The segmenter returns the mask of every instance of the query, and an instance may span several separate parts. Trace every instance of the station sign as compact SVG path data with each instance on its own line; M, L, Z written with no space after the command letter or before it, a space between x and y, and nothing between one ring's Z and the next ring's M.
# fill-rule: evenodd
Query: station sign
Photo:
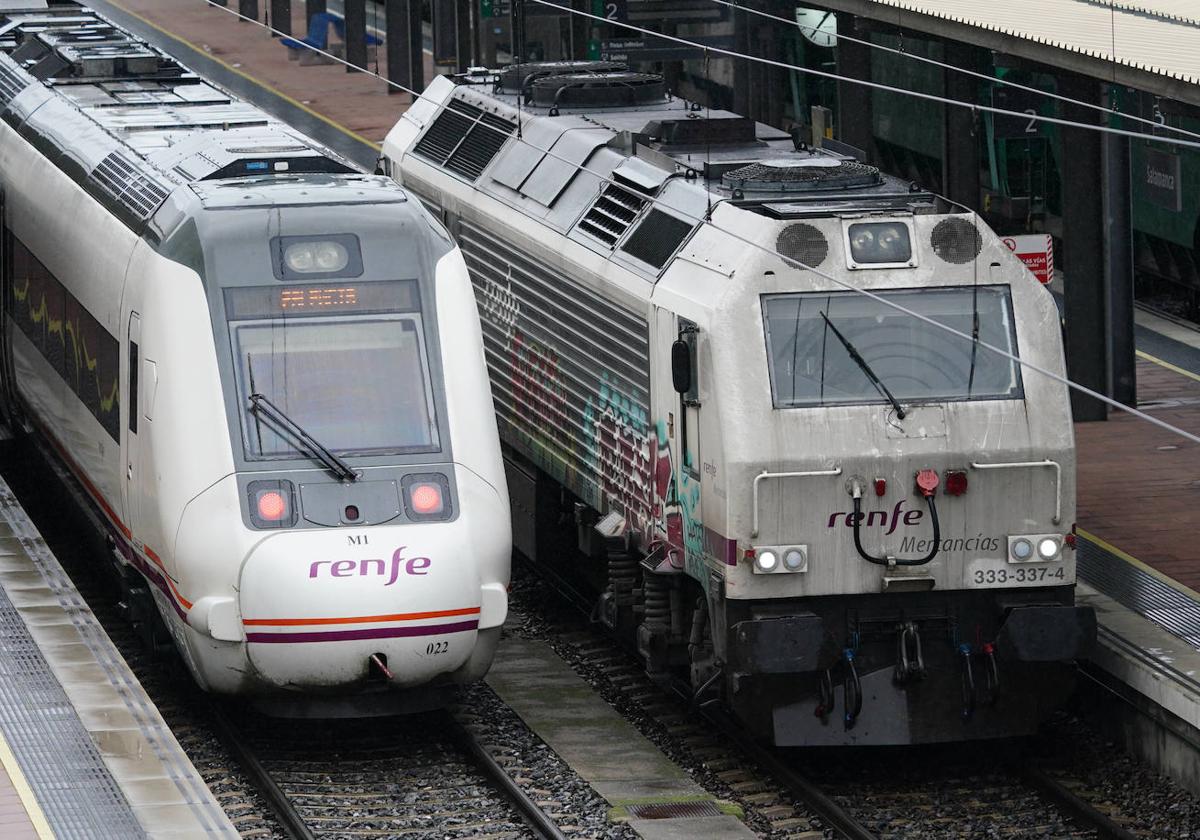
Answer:
M1181 167L1181 155L1146 146L1143 150L1142 170L1136 177L1141 181L1144 197L1152 204L1171 211L1180 212L1182 208Z
M618 38L601 40L597 58L604 61L627 62L649 62L697 59L703 58L704 51L701 46L695 46L647 35L635 38ZM734 49L734 40L732 35L689 35L687 39L695 44L724 49Z
M1054 261L1052 236L1048 234L1031 234L1002 237L1004 244L1021 260L1040 283L1049 284L1054 276Z

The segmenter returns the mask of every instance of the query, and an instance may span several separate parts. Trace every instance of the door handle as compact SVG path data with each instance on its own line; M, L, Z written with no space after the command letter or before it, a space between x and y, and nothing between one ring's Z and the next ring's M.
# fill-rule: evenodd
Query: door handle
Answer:
M127 468L127 480L132 480L132 465L128 463Z

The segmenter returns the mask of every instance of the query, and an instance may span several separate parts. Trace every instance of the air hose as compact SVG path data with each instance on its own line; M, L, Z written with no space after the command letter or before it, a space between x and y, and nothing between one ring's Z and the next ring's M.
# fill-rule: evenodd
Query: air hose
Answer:
M852 527L855 547L860 557L873 564L887 566L914 566L927 564L934 559L940 548L940 526L935 501L935 497L938 481L937 474L931 470L921 470L917 475L917 492L925 498L929 510L933 533L932 548L923 558L881 558L873 556L864 549L861 539L862 501L862 487L855 481L852 491L853 501Z

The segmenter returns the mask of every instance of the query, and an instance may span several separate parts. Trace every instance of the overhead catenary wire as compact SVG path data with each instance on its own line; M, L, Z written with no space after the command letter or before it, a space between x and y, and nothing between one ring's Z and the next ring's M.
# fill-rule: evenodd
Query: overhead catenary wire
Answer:
M1195 443L1200 444L1200 436L1179 428L1136 408L1128 406L1101 393L1033 363L1003 349L979 340L975 345L984 348L1016 363L1025 369L1038 373L1075 391ZM970 335L863 288L854 285L795 259L776 252L736 232L722 229L722 233L735 240L778 259L793 267L808 271L846 290L860 294L878 303L964 340L973 341ZM310 45L304 45L309 49L326 56L340 63L362 71L414 97L414 102L424 99L439 107L441 103L414 90ZM578 171L590 174L607 183L616 184L611 174L595 171L524 139L513 137L516 141L565 164ZM649 204L666 206L673 212L697 224L708 223L706 219L665 203L659 197L647 196ZM210 3L211 7L273 32L279 33L263 23L229 8ZM481 122L477 126L510 137L514 136L503 129Z
M1152 119L1124 113L1116 109L1085 101L973 70L928 57L838 32L834 37L838 41L844 41L861 45L877 51L892 54L897 56L982 80L991 84L1011 88L1069 104L1119 117L1128 121L1147 125L1158 131L1169 131L1200 140L1200 134L1178 126L1169 126ZM794 20L727 0L709 0L713 3L767 19L774 20L799 29L814 32L818 31L816 27L806 25ZM1113 84L1116 85L1115 70L1115 38L1114 34L1114 73ZM1022 113L1026 118L1032 115Z
M606 18L546 0L526 0L539 5L633 31L656 38L701 50L708 49L713 53L800 73L844 82L888 93L1020 119L1094 131L1173 146L1200 149L1200 140L1192 141L1143 133L1099 124L1084 123L1063 118L1029 113L959 100L944 96L900 88L882 83L859 79L834 72L805 67L774 59L742 53L735 50L705 44L675 35L665 34L626 22Z

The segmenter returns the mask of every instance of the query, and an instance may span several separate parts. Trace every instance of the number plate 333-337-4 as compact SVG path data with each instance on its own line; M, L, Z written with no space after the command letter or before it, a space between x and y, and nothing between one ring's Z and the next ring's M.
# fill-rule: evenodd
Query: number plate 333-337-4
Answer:
M1068 570L1061 561L1021 563L1021 564L1010 563L1003 559L981 559L967 562L964 575L964 584L966 588L1057 586L1074 583L1074 569Z

